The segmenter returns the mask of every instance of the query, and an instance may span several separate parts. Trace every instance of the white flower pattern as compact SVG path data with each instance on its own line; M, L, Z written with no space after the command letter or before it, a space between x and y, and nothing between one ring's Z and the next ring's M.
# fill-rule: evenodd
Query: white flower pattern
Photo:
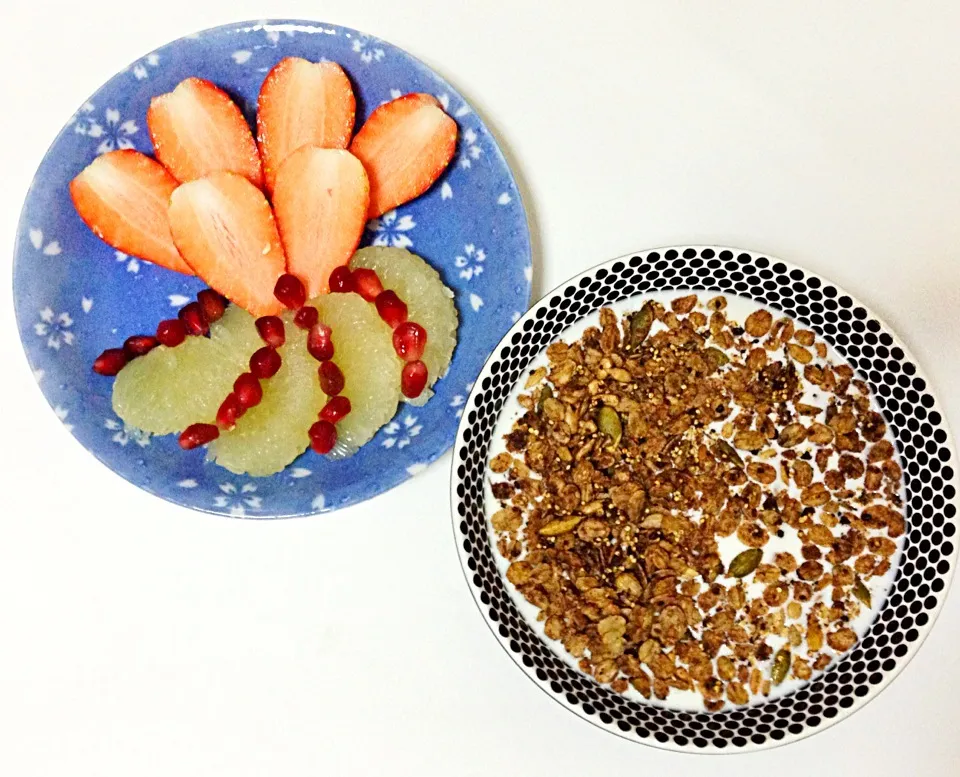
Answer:
M218 485L222 494L215 497L213 501L215 507L228 510L230 515L236 517L244 517L248 510L256 512L262 510L262 498L256 495L257 487L254 483L245 483L239 487L233 483L227 482Z
M136 257L132 257L118 250L115 253L115 258L118 263L124 264L127 272L135 274L139 273L140 267L140 260Z
M365 35L360 35L353 39L352 46L353 51L358 54L361 61L366 64L370 64L374 62L379 62L383 60L385 56L385 51L375 44L374 40Z
M139 131L138 125L132 120L123 120L119 111L115 108L109 108L105 110L102 124L94 114L94 107L91 103L87 103L71 122L76 133L90 137L100 141L96 149L97 155L119 149L134 149L134 143L130 138Z
M478 137L476 131L471 128L467 128L462 134L461 153L459 163L460 168L470 168L473 162L479 159L483 152L482 148L478 142Z
M131 71L137 80L144 80L148 78L150 74L150 69L158 67L160 60L159 55L155 52L150 54L142 60L138 61L132 66Z
M47 256L57 256L62 252L62 248L57 240L45 241L45 237L43 232L40 228L34 227L29 230L29 239L34 248Z
M474 277L482 274L486 255L485 251L471 243L464 245L463 254L456 256L454 261L455 265L460 271L459 276L469 281Z
M72 432L73 428L73 424L66 422L69 415L69 410L59 405L55 405L54 411L58 419L61 421L68 432Z
M88 135L91 127L97 121L92 117L96 106L90 101L84 103L74 116L67 122L68 126L73 126L75 134Z
M72 329L74 321L68 312L57 313L48 306L39 311L39 320L34 326L34 330L38 337L46 337L46 348L59 351L63 345L74 345L75 335Z
M387 436L382 442L383 447L401 449L409 445L414 437L418 436L422 429L422 425L417 424L417 418L411 414L407 414L400 423L393 421L384 428L384 432Z
M104 427L109 431L115 432L111 438L113 442L125 448L131 441L143 449L150 445L150 434L139 429L127 426L115 419L111 418L107 418L104 422Z
M371 220L367 225L367 230L376 233L372 243L376 246L388 246L398 248L409 248L413 246L413 242L407 233L416 228L416 223L410 215L398 215L397 210L390 210L378 219Z
M292 38L295 33L293 29L281 29L275 26L271 27L264 27L265 34L268 41L275 46L279 43L282 35Z
M461 418L465 407L466 400L472 390L474 384L472 382L466 384L464 394L455 394L450 403L450 407L454 409L456 418Z

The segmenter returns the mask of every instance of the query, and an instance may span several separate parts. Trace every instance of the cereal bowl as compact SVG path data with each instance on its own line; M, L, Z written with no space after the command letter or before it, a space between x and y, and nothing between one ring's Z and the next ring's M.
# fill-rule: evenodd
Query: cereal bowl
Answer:
M452 487L454 531L468 586L497 640L531 680L575 714L615 734L667 749L719 753L771 747L805 737L847 716L877 695L914 655L940 610L956 561L955 454L935 397L902 342L869 310L825 279L768 256L720 247L686 246L635 253L591 269L545 296L511 330L488 361L466 405L455 448Z

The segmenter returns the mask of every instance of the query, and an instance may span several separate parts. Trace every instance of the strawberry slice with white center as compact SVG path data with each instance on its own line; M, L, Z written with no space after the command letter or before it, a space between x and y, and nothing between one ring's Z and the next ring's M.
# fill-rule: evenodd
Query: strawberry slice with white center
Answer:
M348 77L338 64L331 62L313 63L298 57L288 57L281 60L269 73L263 83L258 100L257 131L267 192L273 191L278 170L289 155L304 145L345 149L349 145L354 125L356 104L354 93Z
M348 151L305 146L290 155L278 171L273 198L273 206L287 260L287 271L304 281L308 299L329 291L329 275L336 267L346 264L356 249L364 230L368 210L370 189L366 173L360 161Z
M285 258L271 209L263 193L243 176L226 172L219 172L180 186L172 195L169 210L169 221L173 239L183 258L207 284L255 316L276 315L283 307L273 294L277 280L285 270Z
M233 172L245 177L258 187L262 185L261 159L249 126L239 108L227 94L210 82L199 78L191 77L179 83L174 91L152 98L147 114L147 123L158 160L181 182L188 182L219 171Z
M374 218L424 193L437 179L449 163L455 151L458 130L456 122L444 112L437 100L429 95L417 93L402 96L376 108L353 139L349 150L360 159L367 171L371 190L369 217Z
M172 239L167 218L169 198L179 184L157 161L133 150L117 150L99 156L69 183L71 198L80 217L99 238L118 250L181 273L193 275L193 271L182 259Z

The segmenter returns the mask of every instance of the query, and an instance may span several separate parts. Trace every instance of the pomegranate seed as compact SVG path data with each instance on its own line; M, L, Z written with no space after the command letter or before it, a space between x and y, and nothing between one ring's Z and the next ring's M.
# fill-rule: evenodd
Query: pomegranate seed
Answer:
M326 361L332 358L334 354L334 345L332 339L332 329L328 326L322 323L317 323L311 329L308 335L307 342L307 347L308 351L313 357L319 361Z
M306 290L302 282L294 275L288 273L280 276L276 283L274 291L274 296L286 307L293 310L297 310L303 306L306 300Z
M178 316L186 328L187 333L191 335L198 336L206 335L209 331L209 325L206 319L202 308L198 302L190 302L179 311Z
M146 354L159 344L157 338L149 335L136 335L128 338L124 343L123 349L129 361L130 360Z
M158 325L156 335L158 341L162 344L168 347L175 347L181 344L185 340L187 333L184 323L178 319L171 319L163 321Z
M393 335L393 344L395 351L404 361L413 362L421 359L427 340L427 332L423 327L414 322L404 322L395 328Z
M339 367L332 361L324 361L318 369L319 381L321 389L326 395L331 397L340 394L345 385L345 379L343 374Z
M355 291L361 295L367 302L374 302L379 294L383 292L383 287L379 278L373 270L362 268L353 271L352 276Z
M262 339L269 345L274 348L278 348L285 343L285 333L283 321L278 316L264 316L256 320L255 325Z
M218 321L224 315L226 304L225 298L213 289L204 289L197 295L197 299L208 323L212 323Z
M354 290L354 283L351 271L347 266L341 266L334 269L331 274L329 280L329 287L331 292L336 293L346 293Z
M243 415L246 410L235 393L230 393L222 403L217 413L216 420L218 426L226 430L232 429L236 424L237 420Z
M334 446L337 439L337 432L335 427L332 422L322 420L313 424L309 431L309 435L311 442L311 448L316 452L320 454L327 454Z
M259 381L252 373L244 373L236 379L233 388L236 396L239 402L244 409L248 409L257 405L262 399L263 391Z
M380 293L376 298L375 303L377 311L382 320L386 322L391 328L395 329L401 324L406 321L408 311L407 306L397 295L393 290L387 290Z
M348 398L341 396L333 396L328 401L319 414L320 421L328 421L331 423L336 423L351 412L351 404Z
M258 379L267 379L272 377L277 373L281 366L282 362L280 355L274 348L266 346L256 351L250 358L249 364L251 373Z
M426 385L428 374L426 366L423 362L418 360L405 364L401 373L401 389L403 394L408 398L416 398L421 394Z
M114 376L118 374L122 368L126 365L128 360L124 349L120 348L113 348L106 350L97 357L93 364L93 371L101 375L108 376Z
M219 429L215 424L201 423L196 423L187 427L181 434L179 438L179 443L182 449L188 450L205 445L219 437Z
M309 330L319 321L319 314L316 308L311 306L306 306L299 309L294 318L294 322L296 326L304 330Z

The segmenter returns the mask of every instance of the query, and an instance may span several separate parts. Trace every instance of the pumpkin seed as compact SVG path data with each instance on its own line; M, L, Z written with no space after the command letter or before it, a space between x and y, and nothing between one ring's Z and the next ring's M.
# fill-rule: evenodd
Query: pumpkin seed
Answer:
M710 360L715 370L716 369L729 363L730 361L729 357L726 353L719 349L714 347L709 347L704 350L704 356Z
M855 578L855 579L852 591L855 597L861 601L865 605L869 608L872 607L872 599L870 591L865 585L859 576Z
M622 424L618 413L611 407L604 405L599 410L597 416L597 425L599 430L610 438L613 445L617 446L621 440L622 434Z
M791 652L788 648L783 648L776 653L771 670L771 679L774 685L779 685L786 677L789 671L791 663Z
M537 415L542 415L543 411L543 407L546 400L553 397L553 392L550 384L545 384L539 395L536 406L536 411Z
M630 315L629 320L629 337L630 345L634 348L638 347L647 337L652 326L654 317L652 304L646 301L639 311Z
M579 515L564 519L552 520L540 528L539 534L543 536L557 536L572 531L584 517Z
M762 558L763 552L761 548L750 548L739 553L731 562L727 571L727 575L731 577L742 578L754 572L758 566Z
M742 459L735 449L729 443L722 439L717 439L717 449L721 456L740 468L744 467L744 463Z

